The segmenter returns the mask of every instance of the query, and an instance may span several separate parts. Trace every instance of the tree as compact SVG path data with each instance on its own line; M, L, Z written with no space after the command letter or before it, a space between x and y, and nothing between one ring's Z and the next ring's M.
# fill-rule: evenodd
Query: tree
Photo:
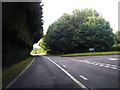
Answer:
M2 58L3 62L2 66L5 67L9 65L20 61L25 59L25 58L29 56L29 52L31 51L32 47L33 44L35 43L42 37L43 31L42 24L43 26L42 15L42 6L39 4L42 2L3 2L2 5L2 42L3 40L2 45L3 47L2 51L3 55Z
M97 51L104 51L106 50L114 44L114 35L112 32L112 28L111 30L110 25L108 21L105 21L103 17L101 17L97 11L92 9L86 9L82 10L75 10L74 9L73 14L69 15L70 14L63 14L63 16L62 16L52 24L49 27L46 36L44 40L44 44L46 48L47 51L53 53L67 53L82 52L86 52L90 49L88 48L96 48Z

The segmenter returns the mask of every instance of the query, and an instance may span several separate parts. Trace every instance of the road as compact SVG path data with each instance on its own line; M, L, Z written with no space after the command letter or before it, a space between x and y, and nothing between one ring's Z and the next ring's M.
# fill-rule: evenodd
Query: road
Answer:
M118 82L118 72L120 71L120 67L118 67L118 55L112 55L94 56L86 56L68 57L49 56L45 56L44 55L40 56L36 56L35 59L28 69L17 78L8 88L83 88L83 90L86 90L96 88L118 88L120 85Z

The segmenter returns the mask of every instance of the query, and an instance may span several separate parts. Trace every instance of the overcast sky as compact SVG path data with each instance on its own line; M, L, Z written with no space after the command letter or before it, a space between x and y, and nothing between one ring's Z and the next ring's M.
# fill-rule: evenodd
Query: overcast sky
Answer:
M62 13L73 13L71 12L75 9L78 9L91 8L95 10L101 15L102 15L105 20L110 22L111 27L113 30L113 32L116 32L118 29L118 3L120 0L42 0L43 4L44 4L43 9L43 18L44 22L43 29L44 27L44 31L45 33L47 29L50 24L51 24L61 16L64 14Z

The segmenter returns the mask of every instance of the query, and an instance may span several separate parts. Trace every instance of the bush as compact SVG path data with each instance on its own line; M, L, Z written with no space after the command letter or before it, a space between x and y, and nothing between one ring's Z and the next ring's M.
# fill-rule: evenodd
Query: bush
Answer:
M113 45L110 50L115 51L120 51L120 44L115 44L117 45Z

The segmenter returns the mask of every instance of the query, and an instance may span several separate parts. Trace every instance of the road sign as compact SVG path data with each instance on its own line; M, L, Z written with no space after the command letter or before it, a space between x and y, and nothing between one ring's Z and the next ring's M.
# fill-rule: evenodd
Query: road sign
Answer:
M89 51L95 51L95 48L89 48Z

